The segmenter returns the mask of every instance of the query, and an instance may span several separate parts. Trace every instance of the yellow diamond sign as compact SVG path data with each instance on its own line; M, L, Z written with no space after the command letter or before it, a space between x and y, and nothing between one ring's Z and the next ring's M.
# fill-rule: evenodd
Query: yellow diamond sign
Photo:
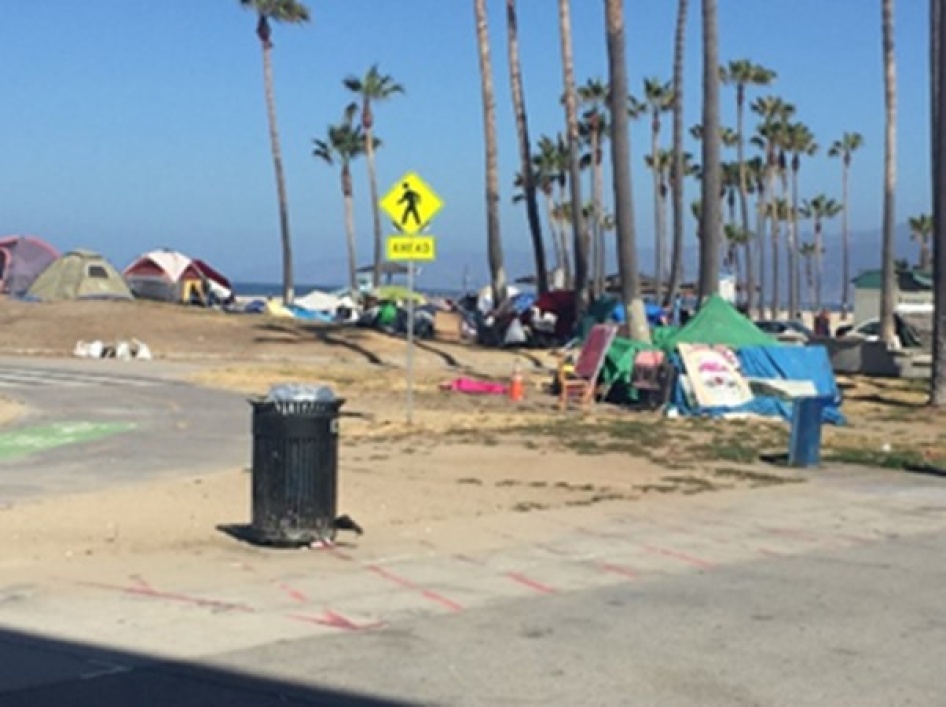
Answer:
M391 261L433 261L436 257L436 250L435 237L426 235L420 236L410 236L396 235L388 237L387 246L387 259Z
M400 231L410 235L416 234L426 227L443 206L441 199L416 173L409 172L395 183L380 203L381 208L385 211Z

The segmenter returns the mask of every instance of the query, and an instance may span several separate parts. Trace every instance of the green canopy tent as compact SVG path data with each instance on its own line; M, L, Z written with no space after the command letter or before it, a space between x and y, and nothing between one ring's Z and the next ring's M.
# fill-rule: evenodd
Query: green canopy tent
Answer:
M611 388L611 399L626 402L635 402L639 397L631 385L635 357L639 352L662 349L669 357L680 343L724 345L735 350L746 346L766 346L781 345L776 339L763 332L722 297L715 295L707 299L696 315L681 328L664 327L655 329L653 333L654 344L649 344L617 337L608 352L602 371L602 382Z
M697 313L681 328L663 341L662 348L668 353L673 352L679 343L722 345L735 349L747 346L765 346L778 345L778 341L761 330L727 301L716 294L707 299Z

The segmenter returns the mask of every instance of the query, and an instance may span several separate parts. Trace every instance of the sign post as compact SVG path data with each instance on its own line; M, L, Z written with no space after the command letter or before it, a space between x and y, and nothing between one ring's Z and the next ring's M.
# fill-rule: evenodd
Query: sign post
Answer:
M414 325L415 303L415 263L419 261L432 261L436 259L436 242L434 236L427 234L420 235L443 205L439 197L417 174L409 172L395 183L380 203L381 208L387 213L400 233L387 238L387 256L389 261L406 261L408 269L406 379L406 415L409 426L413 422L414 352L415 329Z

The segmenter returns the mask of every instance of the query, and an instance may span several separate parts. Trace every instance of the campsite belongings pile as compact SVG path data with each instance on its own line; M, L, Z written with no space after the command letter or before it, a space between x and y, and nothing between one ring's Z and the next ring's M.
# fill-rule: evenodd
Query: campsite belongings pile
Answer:
M822 413L823 422L843 425L844 419L840 411L841 397L826 349L817 345L800 347L781 344L763 332L721 297L710 297L694 317L682 328L654 327L652 344L615 337L604 345L601 332L617 328L608 323L594 325L586 336L573 371L565 378L559 373L557 383L570 379L584 380L595 392L583 400L587 404L597 399L634 407L665 408L669 416L688 415L719 417L755 415L791 418L793 401L800 398L818 396L829 400Z
M78 341L73 351L73 355L80 358L91 358L95 359L106 358L115 358L121 360L152 360L153 356L149 347L143 342L137 339L133 339L129 341L120 340L111 345L99 340L95 340L88 342Z

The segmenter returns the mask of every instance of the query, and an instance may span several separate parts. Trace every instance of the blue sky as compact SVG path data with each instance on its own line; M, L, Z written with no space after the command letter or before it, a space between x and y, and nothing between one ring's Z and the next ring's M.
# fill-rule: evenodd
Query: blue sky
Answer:
M82 246L102 251L121 267L139 252L166 245L209 259L237 279L278 280L280 270L278 220L254 17L234 0L49 0L19 4L4 15L0 53L0 85L6 104L0 115L0 151L5 169L0 180L0 233L36 233L64 249ZM386 143L377 160L382 192L406 170L416 170L438 191L446 205L433 224L442 258L423 275L431 286L458 284L465 264L476 279L486 277L481 107L472 0L356 0L311 2L311 25L275 28L274 69L299 283L342 281L344 233L338 173L311 157L311 141L337 120L349 98L340 80L375 63L406 86L407 94L377 108L377 131ZM721 59L749 58L779 72L771 91L794 103L823 149L802 166L801 194L840 196L840 165L825 156L827 146L845 130L859 130L867 139L853 169L851 229L875 234L881 222L883 114L879 0L719 0ZM898 222L929 208L927 37L927 1L900 0L896 20L899 90ZM532 136L559 132L563 119L556 4L553 0L520 0L521 50ZM525 214L510 202L517 157L506 64L504 1L489 0L503 185L502 231L512 276L529 268ZM645 75L670 79L675 2L668 0L628 1L628 53L632 90L638 91ZM606 73L602 1L573 0L573 21L578 82ZM632 158L638 234L644 265L649 265L653 216L650 179L642 164L650 130L644 120L632 127ZM691 0L685 92L687 126L700 117L700 1ZM360 254L368 262L372 227L365 165L355 165L356 219ZM724 124L735 123L732 90L723 88ZM835 243L839 222L827 227L827 247Z

